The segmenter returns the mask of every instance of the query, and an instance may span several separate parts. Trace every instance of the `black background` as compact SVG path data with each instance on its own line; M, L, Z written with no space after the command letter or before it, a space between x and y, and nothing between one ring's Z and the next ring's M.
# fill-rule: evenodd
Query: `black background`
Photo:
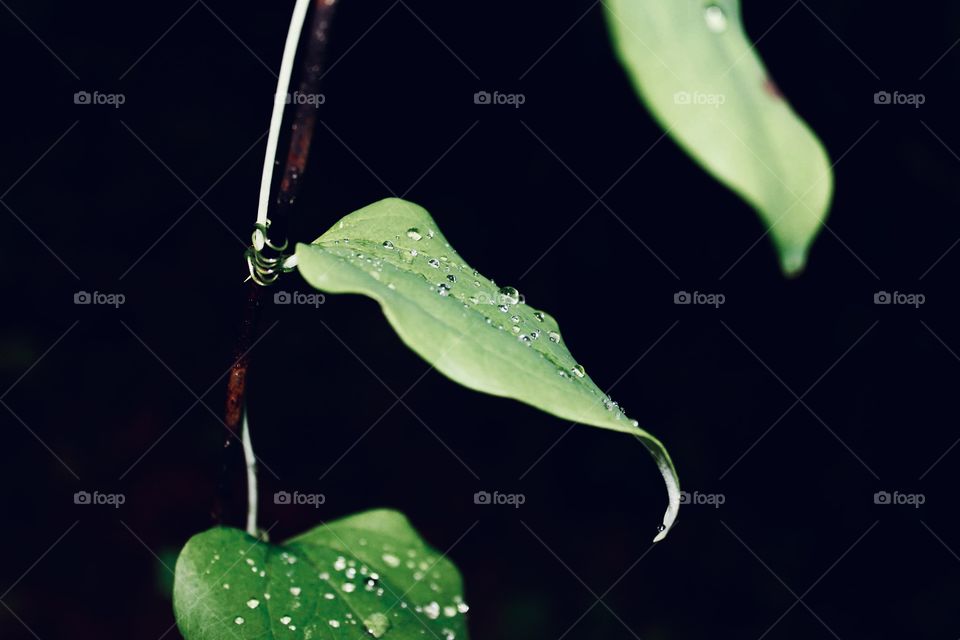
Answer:
M948 3L894 9L891 4L777 0L745 4L745 25L784 94L819 135L837 164L835 205L801 278L785 280L754 212L687 158L640 106L611 51L600 6L591 3L342 2L334 23L320 121L292 238L312 240L342 216L383 196L405 194L431 211L453 244L477 268L559 317L572 351L628 411L669 446L686 490L725 496L722 507L686 506L667 542L649 547L666 500L656 469L639 443L619 434L575 426L514 402L472 393L432 371L398 341L372 300L332 296L322 308L267 306L250 380L251 423L262 469L262 524L276 541L344 514L382 505L402 509L433 546L446 551L464 572L474 638L957 638L960 534L956 520L956 390L960 381L960 335L955 314L960 160L954 84L960 68L960 9ZM175 638L167 572L186 538L210 526L221 466L223 393L245 292L242 252L254 222L264 140L291 3L46 3L4 0L0 21L4 60L2 195L3 298L0 490L3 500L0 627L4 638ZM273 505L271 495L282 490L324 493L321 509ZM721 309L672 304L678 290L724 293ZM79 290L124 293L121 309L72 304ZM524 493L522 508L474 505L479 490ZM473 104L480 90L524 93L520 109ZM73 504L80 490L124 493L120 509ZM873 305L879 290L925 294L921 308ZM74 105L73 94L81 90L124 94L122 107ZM924 93L923 107L875 105L874 92ZM921 508L873 504L877 491L924 494ZM298 274L289 274L278 288L307 291Z

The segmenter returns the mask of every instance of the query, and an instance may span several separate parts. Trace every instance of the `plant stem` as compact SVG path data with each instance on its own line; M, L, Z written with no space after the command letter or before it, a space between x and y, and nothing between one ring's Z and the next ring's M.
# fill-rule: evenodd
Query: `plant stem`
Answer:
M246 530L249 535L256 538L260 537L257 521L258 499L257 467L256 460L250 435L249 422L247 412L244 410L242 430L242 441L247 473L248 502Z
M282 105L286 103L286 95L275 96L275 101L280 100L273 113L261 189L258 222L265 213L270 222L270 240L280 247L286 243L293 204L298 194L301 180L306 168L318 105L310 100L297 103L291 126L290 140L283 172L273 202L268 199L282 121ZM252 514L255 528L256 512L256 482L255 459L245 417L246 383L251 361L250 350L255 340L264 293L262 286L250 281L234 361L228 380L225 414L225 424L228 431L224 449L229 453L231 443L240 431L243 440L248 472L248 522L249 531ZM303 96L318 96L329 29L337 0L313 0L313 18L303 54L303 69L298 91ZM293 65L293 56L288 42L284 55L278 89L286 93ZM228 457L224 458L224 476L221 480L221 505L226 502L226 473ZM305 17L295 10L288 39L295 30L300 33L296 23ZM217 508L215 516L219 518L221 508Z

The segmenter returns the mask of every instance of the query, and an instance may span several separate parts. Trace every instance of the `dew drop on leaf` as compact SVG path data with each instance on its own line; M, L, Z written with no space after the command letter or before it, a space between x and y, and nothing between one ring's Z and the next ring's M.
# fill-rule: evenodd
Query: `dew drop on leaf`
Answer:
M710 4L705 9L704 16L706 24L709 30L715 33L721 33L725 31L728 23L726 15L723 9L718 4Z
M390 250L394 249L394 245L391 241L387 240L382 243L382 246L386 249Z
M415 241L419 241L423 238L421 234L417 228L409 228L406 233L407 237Z
M385 614L377 612L364 619L363 623L369 634L375 638L381 638L389 629L391 625L389 618Z

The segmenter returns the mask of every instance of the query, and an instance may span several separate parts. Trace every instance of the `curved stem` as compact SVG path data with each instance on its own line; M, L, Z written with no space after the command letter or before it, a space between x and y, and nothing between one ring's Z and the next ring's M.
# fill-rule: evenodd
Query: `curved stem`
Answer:
M257 523L258 499L257 466L250 435L249 422L247 412L244 411L242 430L242 441L247 474L247 489L248 503L246 527L247 533L255 538L259 537L259 528Z

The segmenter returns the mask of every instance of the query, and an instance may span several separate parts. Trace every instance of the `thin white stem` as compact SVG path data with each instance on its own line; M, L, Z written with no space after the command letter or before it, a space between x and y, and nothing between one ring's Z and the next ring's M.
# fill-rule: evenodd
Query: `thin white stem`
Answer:
M311 0L297 0L290 23L282 59L269 130L261 183L257 220L259 224L266 224L275 161L281 127L295 58L302 31ZM255 242L257 250L262 250L265 237L258 233Z
M260 537L257 523L258 499L257 465L250 435L247 410L244 409L242 428L242 443L247 472L248 506L246 529L247 533L254 537Z

